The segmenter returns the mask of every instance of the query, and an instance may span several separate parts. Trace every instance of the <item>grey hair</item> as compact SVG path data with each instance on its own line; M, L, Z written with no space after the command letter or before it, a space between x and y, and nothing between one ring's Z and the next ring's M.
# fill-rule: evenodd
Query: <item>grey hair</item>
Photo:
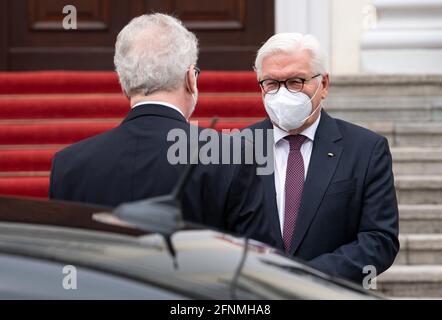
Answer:
M278 33L269 38L258 51L255 62L255 69L258 79L260 79L262 71L262 65L264 58L274 53L282 52L285 53L296 53L307 49L311 54L312 57L311 62L311 67L313 72L323 74L327 72L325 55L318 40L313 35L297 33Z
M198 41L195 35L186 29L178 19L164 14L157 13L143 15L132 19L129 24L124 27L118 35L115 47L114 62L121 86L129 97L139 93L148 94L158 91L172 91L184 82L186 72L192 64L196 64L198 57Z

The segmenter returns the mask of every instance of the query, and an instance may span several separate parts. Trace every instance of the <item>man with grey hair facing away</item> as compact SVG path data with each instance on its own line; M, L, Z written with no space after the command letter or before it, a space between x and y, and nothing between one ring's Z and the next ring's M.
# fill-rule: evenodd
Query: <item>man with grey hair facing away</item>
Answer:
M322 107L322 100L326 98L329 88L329 76L325 67L325 56L316 37L295 33L281 33L273 36L259 49L255 63L258 81L262 91L263 103L269 118L252 126L252 129L273 130L274 174L262 177L265 190L265 207L271 221L273 242L288 255L308 261L309 265L328 274L352 280L362 285L365 276L374 277L391 266L399 250L398 233L398 209L393 177L391 156L386 138L364 128L330 117Z
M189 140L191 127L188 121L198 100L197 79L199 72L196 66L198 55L198 45L196 37L184 27L180 21L173 17L159 13L136 17L118 35L114 60L121 85L131 104L131 111L117 128L72 145L56 154L53 160L49 193L51 198L111 206L170 193L185 169L185 163L173 164L168 157L168 151L175 141L168 141L168 134L174 130L181 130ZM219 229L261 240L271 232L262 210L263 189L257 176L255 165L219 164L198 164L183 194L182 205L185 220L204 224ZM185 141L190 150L190 140Z

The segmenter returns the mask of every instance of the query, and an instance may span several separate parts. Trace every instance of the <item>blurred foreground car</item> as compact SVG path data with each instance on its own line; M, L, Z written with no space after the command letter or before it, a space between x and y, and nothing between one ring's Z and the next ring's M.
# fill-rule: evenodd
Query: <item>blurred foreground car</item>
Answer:
M21 198L0 197L0 299L378 299L378 296L349 282L330 277L306 266L300 262L285 257L277 251L259 243L251 243L244 239L195 225L184 224L172 234L170 240L157 233L150 233L133 227L96 221L93 215L110 209L56 201L45 201ZM66 276L76 276L71 278L70 289L65 286Z

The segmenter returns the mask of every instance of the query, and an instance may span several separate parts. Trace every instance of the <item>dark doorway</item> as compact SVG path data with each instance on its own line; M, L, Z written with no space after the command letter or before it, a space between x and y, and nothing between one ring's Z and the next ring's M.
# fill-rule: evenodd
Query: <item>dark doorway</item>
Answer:
M112 70L114 45L117 34L130 19L143 13L158 12L173 14L181 19L189 29L196 33L200 41L200 66L205 69L220 70L251 70L256 50L274 31L274 0L218 0L214 1L202 0L84 0L0 0L0 70L11 71L34 70ZM64 30L62 22L67 14L63 14L64 5L74 5L77 10L77 30Z

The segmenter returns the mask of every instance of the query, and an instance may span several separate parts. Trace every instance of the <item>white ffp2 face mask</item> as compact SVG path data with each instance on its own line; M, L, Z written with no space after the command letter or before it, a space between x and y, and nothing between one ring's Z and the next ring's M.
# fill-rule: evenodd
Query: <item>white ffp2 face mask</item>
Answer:
M312 100L316 95L319 89L319 84L312 98L301 92L293 93L288 91L283 85L276 94L266 94L264 97L264 103L266 111L273 123L282 129L288 132L299 128L318 110L321 104L312 112Z

